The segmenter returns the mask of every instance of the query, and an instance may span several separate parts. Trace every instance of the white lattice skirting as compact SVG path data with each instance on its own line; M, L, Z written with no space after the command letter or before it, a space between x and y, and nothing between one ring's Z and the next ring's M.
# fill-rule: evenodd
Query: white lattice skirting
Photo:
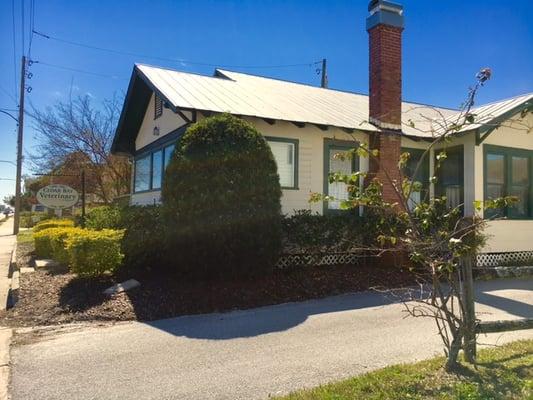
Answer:
M357 264L362 257L361 253L336 253L316 254L301 253L297 254L285 254L281 256L276 266L281 269L285 268L299 266L316 266L339 265Z

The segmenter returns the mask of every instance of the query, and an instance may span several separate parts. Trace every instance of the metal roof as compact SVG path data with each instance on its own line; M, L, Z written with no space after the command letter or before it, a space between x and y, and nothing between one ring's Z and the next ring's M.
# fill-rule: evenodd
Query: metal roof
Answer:
M141 64L136 64L134 70L125 106L127 107L130 95L142 100L132 105L140 109L147 105L148 86L163 96L173 110L193 110L213 112L226 112L237 115L268 119L377 132L379 128L369 123L368 107L368 95L322 88L309 85L230 71L216 69L214 76L209 76L178 71ZM456 122L462 114L457 110L408 102L402 102L402 132L407 136L430 139L442 133L449 124ZM465 124L460 132L465 132L493 125L526 107L532 107L533 92L509 99L473 108L470 113L475 115L474 123ZM125 137L119 140L118 136L126 135L122 131L131 131L134 125L122 128L123 120L131 120L139 113L132 109L133 114L128 116L123 111L113 146L114 150L128 147ZM136 84L139 77L148 85L145 89Z
M495 123L499 121L502 117L505 118L511 117L522 109L528 107L533 107L533 93L526 94L495 102L473 108L469 113L474 115L474 123L466 123L461 130L461 132L469 131L483 127L489 129L495 126Z
M173 108L218 112L227 112L232 114L278 120L314 124L376 132L380 129L368 122L368 96L361 94L323 88L297 83L241 73L217 69L214 76L209 76L187 73L137 63L136 68L165 98ZM402 109L404 134L417 137L431 137L431 130L434 120L448 117L458 111L449 109L407 102L403 102Z

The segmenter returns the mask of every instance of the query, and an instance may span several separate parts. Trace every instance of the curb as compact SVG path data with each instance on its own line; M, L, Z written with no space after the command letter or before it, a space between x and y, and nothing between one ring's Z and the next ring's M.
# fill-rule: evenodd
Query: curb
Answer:
M16 262L17 258L18 243L16 240L15 243L14 248L11 254L9 269L9 273L8 278L10 278L9 286L6 298L6 303L1 305L4 311L14 306L16 299L14 294L14 290L18 290L19 286L19 273ZM2 399L0 396L0 400Z
M0 400L8 400L9 396L10 366L10 345L13 332L11 328L1 328L0 331Z

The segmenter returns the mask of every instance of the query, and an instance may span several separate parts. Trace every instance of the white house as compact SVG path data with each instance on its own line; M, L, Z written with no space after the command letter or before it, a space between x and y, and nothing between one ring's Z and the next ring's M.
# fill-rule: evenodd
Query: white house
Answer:
M338 202L309 204L310 193L327 193L339 198L348 195L342 183L328 184L328 173L339 171L368 171L378 176L386 171L394 175L401 152L410 151L412 162L416 162L442 128L443 123L453 121L459 110L401 101L401 34L403 30L403 8L391 2L374 0L370 4L367 24L370 52L370 95L365 95L217 69L211 77L140 64L135 65L112 148L113 153L126 154L134 159L131 204L153 204L159 201L163 172L176 143L190 124L215 113L227 112L251 122L268 140L276 160L283 190L282 211L289 214L299 209L308 209L322 213L340 208ZM435 157L442 149L433 148L417 178L425 183L430 194L446 195L452 204L464 203L465 214L474 213L473 201L514 194L522 200L518 205L502 211L507 218L489 222L488 231L491 237L485 250L490 252L533 251L533 117L533 92L473 109L475 121L462 128L447 147L448 158L438 172L439 179L436 185L428 183L434 173ZM380 150L380 162L375 165L366 158L342 161L335 154L354 147L359 142ZM385 186L383 196L392 196Z

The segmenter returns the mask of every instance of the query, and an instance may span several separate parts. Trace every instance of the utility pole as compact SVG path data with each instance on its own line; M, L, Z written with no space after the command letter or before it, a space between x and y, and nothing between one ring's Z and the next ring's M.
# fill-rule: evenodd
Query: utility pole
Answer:
M19 233L21 204L21 186L22 164L23 134L24 104L26 69L26 57L22 56L20 92L19 112L18 125L17 148L16 173L15 208L14 223L13 234L15 235Z
M326 88L328 87L327 70L327 61L324 57L324 59L322 59L321 78L321 86L322 88Z

